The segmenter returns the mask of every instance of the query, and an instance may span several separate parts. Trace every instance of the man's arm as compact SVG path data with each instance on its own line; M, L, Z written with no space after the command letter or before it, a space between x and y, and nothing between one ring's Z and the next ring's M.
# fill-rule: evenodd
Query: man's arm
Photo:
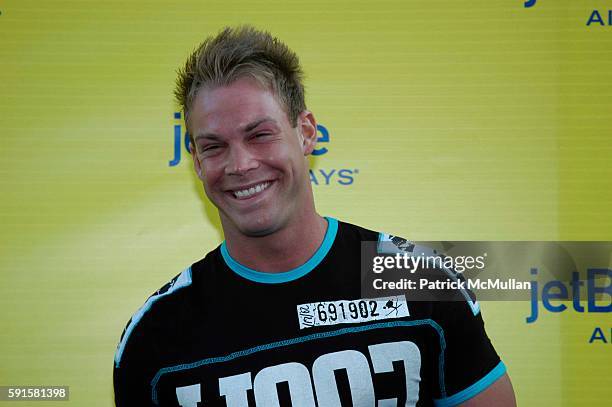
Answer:
M151 400L151 392L149 383L142 379L144 378L143 374L137 371L130 370L126 370L125 367L121 368L114 367L114 384L115 406L120 407L140 406L144 407L152 405Z
M441 323L446 341L444 386L441 397L434 400L435 404L442 407L460 406L515 406L514 393L506 371L506 367L497 354L486 334L479 304L473 301L457 301L449 303L438 303L440 313L437 319Z
M491 406L502 407L516 407L516 401L514 391L509 377L506 373L492 384L485 390L460 405L464 407L487 407Z
M127 333L124 331L116 353L113 369L113 378L115 401L116 407L142 406L151 406L151 389L150 382L152 377L151 369L149 367L153 353L149 342L143 337L141 329L136 329Z

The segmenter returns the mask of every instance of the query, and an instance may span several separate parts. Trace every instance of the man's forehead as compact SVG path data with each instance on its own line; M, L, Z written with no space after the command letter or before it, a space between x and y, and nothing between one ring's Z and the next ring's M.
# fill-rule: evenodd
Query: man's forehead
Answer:
M249 131L260 125L266 124L277 125L281 125L283 120L282 116L276 112L261 108L263 106L255 106L250 108L236 107L238 108L229 107L225 109L214 109L207 112L199 117L194 118L194 129L198 132L239 131Z
M276 101L273 90L269 87L250 77L242 77L227 84L219 85L209 85L202 88L197 92L194 100L194 105L200 103L204 109L215 109L231 107L232 104L248 104L250 101L259 104L270 99Z
M201 89L196 96L191 114L192 124L195 132L242 129L250 127L256 122L281 124L280 122L288 120L286 113L273 94L271 90L264 87L252 79L236 81L226 86L220 86L210 89Z

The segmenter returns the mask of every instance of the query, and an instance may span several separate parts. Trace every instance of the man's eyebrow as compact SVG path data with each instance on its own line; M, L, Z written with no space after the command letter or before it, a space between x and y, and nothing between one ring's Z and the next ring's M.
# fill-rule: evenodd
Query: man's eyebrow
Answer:
M273 122L275 125L277 121L270 117L266 116L266 117L261 118L254 121L244 126L244 132L248 132L254 129L260 125L261 124L268 121Z
M266 116L266 117L261 118L249 123L243 127L243 132L247 132L251 131L256 128L263 123L268 122L272 122L273 124L277 124L276 120L270 117ZM214 133L206 132L207 133L202 133L195 136L193 140L198 140L203 138L211 140L218 140L222 138L218 135Z
M197 140L204 138L206 139L215 140L219 140L220 138L219 136L213 133L203 133L199 134L194 137L194 141Z

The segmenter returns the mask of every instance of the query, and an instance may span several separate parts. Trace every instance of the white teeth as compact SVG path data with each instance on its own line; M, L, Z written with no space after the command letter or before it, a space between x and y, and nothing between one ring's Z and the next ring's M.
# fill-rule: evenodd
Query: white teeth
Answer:
M267 188L270 184L269 182L264 182L266 183L259 184L254 187L249 188L244 190L234 191L234 195L238 198L247 198L253 195L253 194L261 192Z

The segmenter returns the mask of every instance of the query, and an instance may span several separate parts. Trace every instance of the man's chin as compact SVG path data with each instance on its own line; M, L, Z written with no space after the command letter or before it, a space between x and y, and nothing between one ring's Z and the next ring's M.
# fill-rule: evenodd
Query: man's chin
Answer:
M278 223L271 219L260 218L258 219L251 219L240 221L234 222L240 232L244 235L250 237L264 237L272 234L277 231L280 227Z

